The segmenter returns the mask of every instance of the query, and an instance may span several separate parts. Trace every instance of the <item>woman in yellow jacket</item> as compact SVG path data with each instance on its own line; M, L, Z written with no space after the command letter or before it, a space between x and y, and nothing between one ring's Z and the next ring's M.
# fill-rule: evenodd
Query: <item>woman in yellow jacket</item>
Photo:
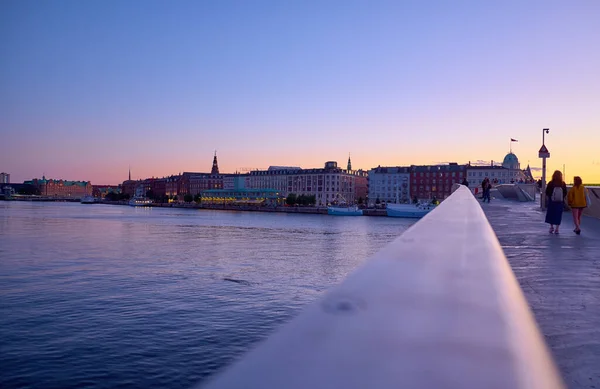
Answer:
M588 206L586 198L586 188L582 184L582 179L578 176L574 176L574 183L573 187L569 191L567 197L568 205L572 208L573 219L575 227L574 231L578 236L581 232L580 228L582 213L584 208Z

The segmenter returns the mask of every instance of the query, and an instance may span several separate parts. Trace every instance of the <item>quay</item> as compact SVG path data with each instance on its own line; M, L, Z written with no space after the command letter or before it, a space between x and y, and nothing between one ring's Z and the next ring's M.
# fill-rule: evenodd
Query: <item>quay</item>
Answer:
M511 388L515 389L600 388L600 220L584 216L581 236L573 234L570 212L564 214L560 235L550 235L537 203L497 200L482 205L465 187L460 187L443 203L357 269L340 284L230 366L202 385L206 388L302 388L311 387L344 388Z

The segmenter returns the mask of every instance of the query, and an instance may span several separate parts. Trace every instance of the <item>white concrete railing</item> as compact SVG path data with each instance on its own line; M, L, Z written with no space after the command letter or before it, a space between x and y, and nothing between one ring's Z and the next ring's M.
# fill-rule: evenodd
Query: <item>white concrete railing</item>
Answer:
M343 283L326 293L320 301L309 306L297 317L285 325L269 338L207 383L205 389L238 388L377 388L478 388L550 389L564 387L521 291L494 233L477 201L466 187L461 187L433 211L350 275Z

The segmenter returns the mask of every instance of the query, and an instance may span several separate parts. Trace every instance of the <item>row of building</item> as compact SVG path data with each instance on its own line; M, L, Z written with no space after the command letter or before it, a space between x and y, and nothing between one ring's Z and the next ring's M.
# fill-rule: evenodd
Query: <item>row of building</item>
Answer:
M282 199L290 194L314 196L317 205L324 206L333 203L359 203L364 202L370 205L389 202L396 203L410 202L412 198L427 199L436 198L442 200L449 196L453 183L462 183L466 180L472 188L479 185L486 176L496 184L520 182L532 182L533 178L529 166L522 171L516 154L508 153L501 165L492 164L485 166L453 163L433 165L419 165L388 167L379 166L368 171L360 170L353 170L350 157L345 169L338 166L336 161L327 161L323 168L313 168L305 169L298 167L272 166L265 170L257 170L246 173L223 174L219 172L217 157L215 153L211 173L188 172L163 178L154 178L138 181L128 179L122 183L122 192L131 196L143 193L151 193L156 197L164 196L181 201L185 195L197 196L201 194L203 202L227 203L236 202L263 202L272 203Z
M512 152L506 155L501 165L493 162L486 166L452 163L445 164L377 167L368 171L354 170L349 156L346 168L340 168L335 160L326 162L322 168L305 168L286 166L272 166L265 170L257 170L246 173L222 174L219 170L216 152L210 173L189 172L162 178L150 178L143 180L132 180L131 176L119 186L94 186L88 181L73 181L46 179L34 179L23 183L35 188L38 193L45 196L81 198L88 195L103 197L110 192L122 193L131 197L149 195L158 200L183 201L186 196L201 196L204 203L262 203L273 204L280 203L290 194L314 196L317 205L322 206L334 203L365 203L372 205L383 203L405 203L414 198L423 199L435 198L442 200L451 195L452 184L468 182L471 187L479 186L482 180L487 177L497 184L516 182L532 182L533 178L529 166L522 171L517 157ZM9 182L9 175L2 172L2 179Z

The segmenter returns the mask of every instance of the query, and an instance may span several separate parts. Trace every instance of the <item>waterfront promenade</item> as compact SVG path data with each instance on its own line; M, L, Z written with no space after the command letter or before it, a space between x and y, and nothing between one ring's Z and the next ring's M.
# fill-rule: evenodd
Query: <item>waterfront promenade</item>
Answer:
M559 368L565 382L569 389L600 388L600 219L585 217L582 221L582 233L579 237L574 234L571 212L564 212L560 235L550 235L544 220L545 215L536 204L507 201L493 201L481 205L498 238L508 260Z

